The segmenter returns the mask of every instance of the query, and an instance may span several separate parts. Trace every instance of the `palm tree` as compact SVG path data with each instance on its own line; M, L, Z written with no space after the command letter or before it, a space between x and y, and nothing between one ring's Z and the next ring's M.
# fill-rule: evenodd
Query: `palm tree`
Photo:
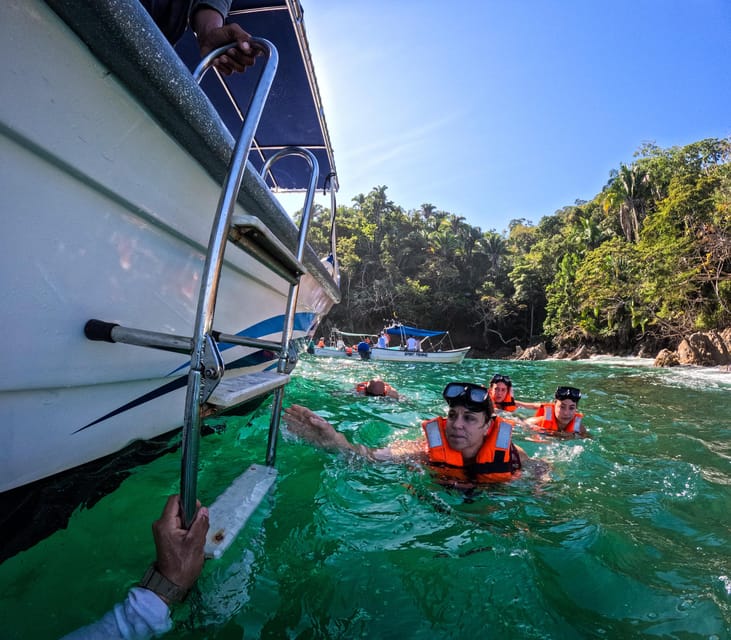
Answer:
M619 171L613 171L612 178L607 186L604 202L604 211L608 212L616 208L618 213L619 223L627 241L635 243L639 240L639 231L641 222L644 217L646 209L648 177L637 165L627 166L621 163Z
M450 260L461 250L461 244L458 237L446 230L438 230L430 233L429 238L431 252L444 258Z
M423 203L420 207L419 213L425 223L433 216L437 209L436 206L430 203Z
M365 201L365 195L361 193L355 196L351 199L354 204L354 209L357 210L361 210Z
M497 275L502 259L508 254L508 246L506 241L500 234L493 232L487 232L483 234L481 243L483 252L489 258L491 272L495 275Z
M602 241L602 232L601 230L594 220L588 217L582 217L578 219L581 228L580 239L585 244L585 249L590 250L599 246Z

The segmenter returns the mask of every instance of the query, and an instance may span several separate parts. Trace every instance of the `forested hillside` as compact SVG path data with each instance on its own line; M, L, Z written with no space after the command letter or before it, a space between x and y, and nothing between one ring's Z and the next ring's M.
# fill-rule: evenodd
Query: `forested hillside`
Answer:
M332 325L344 330L377 331L396 313L400 320L431 329L449 329L455 344L470 344L486 354L544 341L554 348L585 344L616 353L633 352L643 345L650 349L674 345L680 336L694 330L731 326L731 138L704 140L687 146L663 149L649 143L640 147L631 163L613 170L605 187L591 201L578 201L536 222L523 219L506 221L505 231L482 230L458 215L424 203L418 210L407 211L388 199L386 185L353 199L353 204L337 207L338 256L341 264L343 299L326 318L323 333ZM311 228L312 244L326 254L329 211L317 209Z

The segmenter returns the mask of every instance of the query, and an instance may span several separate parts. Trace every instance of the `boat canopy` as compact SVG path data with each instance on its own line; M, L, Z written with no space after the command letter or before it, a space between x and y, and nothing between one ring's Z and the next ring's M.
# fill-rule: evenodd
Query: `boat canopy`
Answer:
M234 0L227 22L235 22L254 37L266 39L273 43L279 54L278 70L264 108L252 146L249 159L258 173L268 159L281 149L288 146L304 147L314 153L319 165L318 189L329 188L335 169L333 153L304 26L303 10L298 0ZM302 191L307 189L310 179L309 164L296 157L284 157L272 167L266 183L275 191ZM242 122L215 73L208 73L200 84L234 138L238 137ZM258 63L253 69L226 77L224 82L242 111L246 111L260 72ZM200 55L194 35L188 30L174 48L191 71L200 63ZM332 187L337 191L337 181Z
M388 327L384 330L386 334L406 337L411 336L424 338L437 336L448 335L448 331L433 331L421 329L406 325L399 324ZM377 336L380 332L347 332L336 329L332 331L343 336L356 337Z
M449 332L443 331L431 331L405 325L394 325L387 328L385 333L392 335L422 337L432 337L446 334Z

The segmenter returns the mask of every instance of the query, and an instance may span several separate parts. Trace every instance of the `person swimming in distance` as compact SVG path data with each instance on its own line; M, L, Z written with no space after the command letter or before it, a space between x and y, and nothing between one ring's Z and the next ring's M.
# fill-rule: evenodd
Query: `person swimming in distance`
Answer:
M496 409L511 412L518 408L539 409L542 403L534 402L524 402L515 400L513 396L513 387L511 378L508 375L496 374L491 379L489 387L490 396Z
M532 427L543 432L547 435L562 437L591 437L583 423L583 414L577 412L579 402L582 396L578 388L567 386L559 386L554 395L554 402L549 404L542 404L533 417L528 418L525 422Z
M355 390L358 395L381 397L386 397L396 399L400 399L400 393L390 385L379 379L371 379L371 380L358 383L355 386Z

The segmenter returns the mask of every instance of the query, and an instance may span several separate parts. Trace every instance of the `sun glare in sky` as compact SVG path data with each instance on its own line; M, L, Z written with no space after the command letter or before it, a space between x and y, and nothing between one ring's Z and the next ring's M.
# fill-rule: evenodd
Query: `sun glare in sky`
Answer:
M390 200L408 210L426 203L463 217L472 225L503 232L513 218L537 220L581 199L592 199L608 181L611 170L632 162L634 152L646 141L665 147L688 144L704 138L731 136L731 3L726 0L621 0L609 4L574 0L509 2L505 0L462 0L450 3L421 0L353 2L338 0L303 0L305 23L334 150L340 185L338 204L350 204L353 197L385 184ZM296 209L303 199L286 197Z

